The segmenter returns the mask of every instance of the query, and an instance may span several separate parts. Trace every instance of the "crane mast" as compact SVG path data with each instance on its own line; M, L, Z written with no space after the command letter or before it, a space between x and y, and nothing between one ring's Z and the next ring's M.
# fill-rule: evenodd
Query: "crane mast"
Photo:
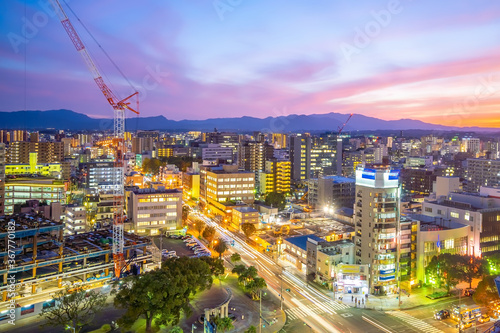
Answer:
M114 111L114 137L113 142L116 149L114 165L115 170L119 170L117 175L113 174L113 199L114 203L113 236L112 250L114 263L115 277L119 278L122 269L125 263L123 251L124 243L123 232L124 234L124 221L125 217L124 210L124 162L125 146L124 142L125 122L125 110L129 110L139 115L137 99L137 111L130 106L130 99L139 93L135 92L129 96L121 100L118 99L111 89L107 86L102 77L90 54L60 4L58 0L50 0L50 1L64 28L76 49L83 58L97 85Z

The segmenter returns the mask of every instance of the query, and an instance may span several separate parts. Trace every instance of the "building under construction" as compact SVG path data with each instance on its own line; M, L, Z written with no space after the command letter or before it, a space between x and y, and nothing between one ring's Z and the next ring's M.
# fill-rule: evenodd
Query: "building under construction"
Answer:
M55 292L65 287L84 288L96 288L103 287L108 281L114 277L112 247L113 236L111 229L68 236L63 235L64 224L53 221L39 215L19 214L0 218L0 257L0 273L3 278L1 282L2 300L0 304L0 313L4 313L10 304L15 303L19 318L27 314L38 312L51 300ZM133 234L124 233L124 257L127 265L124 270L128 269L133 273L138 274L151 260L151 253L146 249L152 244L150 239ZM12 283L15 279L15 295L12 296ZM15 264L11 261L14 253ZM0 314L0 324L3 318Z

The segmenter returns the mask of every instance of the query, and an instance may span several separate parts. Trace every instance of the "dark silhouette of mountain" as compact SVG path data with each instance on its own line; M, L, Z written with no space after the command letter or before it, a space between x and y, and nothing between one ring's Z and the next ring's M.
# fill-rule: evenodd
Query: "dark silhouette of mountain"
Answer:
M178 121L170 120L162 116L126 118L126 127L128 131L143 130L212 130L216 128L220 130L273 132L322 131L337 131L338 127L347 119L348 115L331 112L327 114L295 115L261 118L248 117L232 118L214 118L203 120L184 120ZM91 118L86 115L63 109L61 110L0 112L0 129L23 129L38 130L42 129L87 130L113 130L113 120ZM397 130L422 130L445 131L500 131L494 128L468 127L464 128L430 124L418 120L406 119L388 121L355 113L343 131Z

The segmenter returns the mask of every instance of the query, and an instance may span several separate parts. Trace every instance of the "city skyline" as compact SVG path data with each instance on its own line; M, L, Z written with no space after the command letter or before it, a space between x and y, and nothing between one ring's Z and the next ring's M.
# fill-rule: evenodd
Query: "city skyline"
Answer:
M295 114L356 113L388 120L409 118L449 126L500 127L500 121L493 116L499 105L500 65L496 60L500 52L495 42L500 12L493 4L460 2L441 3L402 1L361 2L354 8L346 3L330 4L323 0L313 7L300 2L254 3L244 1L171 4L126 2L97 3L90 7L74 1L69 4L103 47L141 93L141 112L143 116L161 115L174 120L250 116L261 118ZM4 3L1 25L4 37L0 47L1 68L4 74L0 84L3 111L67 108L94 117L108 118L112 113L55 16L51 18L42 1ZM112 85L123 96L131 91L84 31L76 18L70 17ZM25 38L22 31L25 24L27 28Z

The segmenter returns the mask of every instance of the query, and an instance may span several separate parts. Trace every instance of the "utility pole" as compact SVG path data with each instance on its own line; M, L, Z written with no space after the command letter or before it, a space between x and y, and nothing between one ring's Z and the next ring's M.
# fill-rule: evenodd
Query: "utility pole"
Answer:
M259 322L260 320L259 329L259 333L262 333L262 309L261 305L262 295L262 291L263 290L259 289Z

